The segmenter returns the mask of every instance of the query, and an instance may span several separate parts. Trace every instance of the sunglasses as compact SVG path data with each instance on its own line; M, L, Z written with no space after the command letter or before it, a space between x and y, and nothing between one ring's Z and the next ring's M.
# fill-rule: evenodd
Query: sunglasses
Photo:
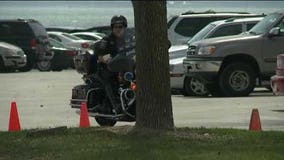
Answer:
M114 28L117 29L122 29L123 27L123 25L115 25Z

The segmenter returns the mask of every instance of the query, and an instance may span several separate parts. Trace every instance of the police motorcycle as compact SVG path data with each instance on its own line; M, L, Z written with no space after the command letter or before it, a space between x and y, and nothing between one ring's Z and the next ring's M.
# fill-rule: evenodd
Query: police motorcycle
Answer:
M113 126L119 121L133 122L136 118L136 92L135 69L135 47L134 36L132 36L132 40L125 41L128 43L125 48L108 62L108 64L98 64L97 67L96 72L92 74L89 74L90 66L90 60L95 56L88 53L76 56L74 60L75 67L78 72L83 75L82 79L83 79L84 84L78 85L72 88L72 97L70 103L71 108L79 109L84 101L87 106L90 117L94 117L97 123L101 126ZM106 82L104 77L108 75L105 68L106 68L113 73L117 73L112 77L116 79L114 84Z

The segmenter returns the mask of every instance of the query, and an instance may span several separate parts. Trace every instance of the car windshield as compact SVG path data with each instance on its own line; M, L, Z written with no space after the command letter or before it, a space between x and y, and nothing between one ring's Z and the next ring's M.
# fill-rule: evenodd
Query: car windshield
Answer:
M66 48L63 44L51 38L49 38L49 41L52 47L53 46L59 48Z
M69 38L69 39L76 40L82 40L82 39L76 36L71 35L69 34L63 33L62 35Z
M187 42L188 45L194 42L198 41L202 39L204 39L204 37L217 25L211 24L209 24L201 30Z
M270 26L274 24L274 22L278 20L281 16L281 14L277 13L273 13L275 14L271 14L267 16L261 21L254 26L249 32L249 33L257 35L264 34Z

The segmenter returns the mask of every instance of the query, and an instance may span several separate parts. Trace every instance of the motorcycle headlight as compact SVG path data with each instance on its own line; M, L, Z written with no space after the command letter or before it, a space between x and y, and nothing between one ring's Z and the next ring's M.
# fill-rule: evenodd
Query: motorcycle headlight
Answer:
M214 46L206 46L204 47L200 47L198 51L198 55L210 55L215 53L216 49L216 47Z

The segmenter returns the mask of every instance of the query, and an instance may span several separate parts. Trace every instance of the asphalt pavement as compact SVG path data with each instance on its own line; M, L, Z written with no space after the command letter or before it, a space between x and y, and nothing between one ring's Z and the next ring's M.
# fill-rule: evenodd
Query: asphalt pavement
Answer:
M71 90L73 86L83 83L81 79L81 75L72 69L59 72L40 72L36 70L23 73L0 73L0 131L7 131L9 119L11 101L17 102L22 129L39 128L45 128L59 126L77 127L79 124L79 116L69 105L69 100L71 97ZM253 94L248 97L226 98L221 98L207 97L203 98L191 97L184 97L180 95L173 95L172 97L175 125L178 127L194 127L227 128L235 128L248 129L252 108L258 108L260 115L263 130L284 130L284 97L277 97L267 90L259 87ZM95 120L91 117L91 126L97 126ZM121 123L116 125L134 125L134 123Z

